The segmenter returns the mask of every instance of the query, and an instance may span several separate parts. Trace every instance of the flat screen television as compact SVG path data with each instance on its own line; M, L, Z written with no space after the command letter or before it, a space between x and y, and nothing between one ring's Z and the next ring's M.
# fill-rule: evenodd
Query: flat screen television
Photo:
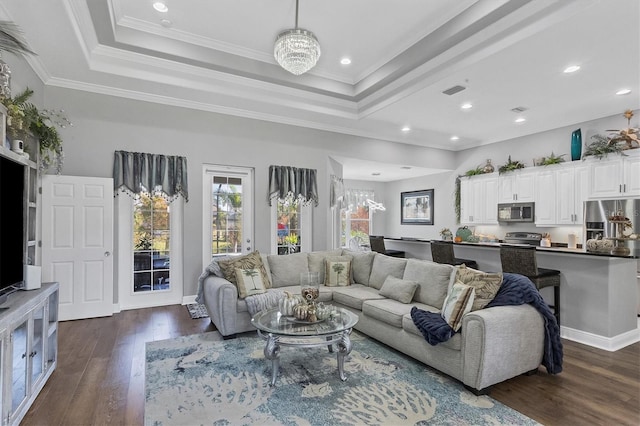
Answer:
M0 155L0 304L4 303L8 295L23 285L24 243L25 234L24 229L24 180L25 166L10 159Z

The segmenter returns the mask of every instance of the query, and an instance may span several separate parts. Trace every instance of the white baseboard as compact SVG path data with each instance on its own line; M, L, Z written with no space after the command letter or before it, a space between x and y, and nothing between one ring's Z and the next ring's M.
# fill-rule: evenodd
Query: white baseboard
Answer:
M613 352L640 341L640 328L638 328L610 338L583 331L561 326L561 337L573 341L597 348Z
M192 304L197 303L196 300L197 295L193 295L189 296L184 296L182 299L182 305Z

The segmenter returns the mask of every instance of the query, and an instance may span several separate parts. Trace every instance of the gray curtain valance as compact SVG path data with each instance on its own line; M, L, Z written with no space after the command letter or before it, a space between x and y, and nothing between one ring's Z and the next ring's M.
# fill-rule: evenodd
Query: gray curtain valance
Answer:
M309 169L286 166L269 166L269 194L268 201L270 206L272 199L284 200L298 200L306 204L313 202L318 207L317 172L315 169Z
M122 191L134 197L142 193L152 193L161 195L171 201L181 195L188 201L187 163L186 157L121 151L115 151L113 174L115 192Z

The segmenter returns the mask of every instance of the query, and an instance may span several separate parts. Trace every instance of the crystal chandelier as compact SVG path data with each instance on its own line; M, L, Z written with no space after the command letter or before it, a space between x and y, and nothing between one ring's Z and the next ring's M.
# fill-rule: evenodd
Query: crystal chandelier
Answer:
M300 75L308 71L316 65L321 53L319 42L313 33L307 30L298 28L298 0L296 0L295 28L287 30L279 34L276 40L274 48L274 57L281 67L295 75Z

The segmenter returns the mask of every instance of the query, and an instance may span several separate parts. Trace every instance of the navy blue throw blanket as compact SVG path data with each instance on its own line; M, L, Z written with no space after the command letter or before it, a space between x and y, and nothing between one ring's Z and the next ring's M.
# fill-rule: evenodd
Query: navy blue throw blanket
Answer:
M496 296L485 308L500 306L530 304L543 316L545 328L544 354L542 363L550 374L557 374L562 371L563 351L558 325L555 317L530 279L520 274L504 273L501 286ZM455 333L442 317L440 313L424 311L414 306L411 310L412 319L429 344L434 345L449 340Z

